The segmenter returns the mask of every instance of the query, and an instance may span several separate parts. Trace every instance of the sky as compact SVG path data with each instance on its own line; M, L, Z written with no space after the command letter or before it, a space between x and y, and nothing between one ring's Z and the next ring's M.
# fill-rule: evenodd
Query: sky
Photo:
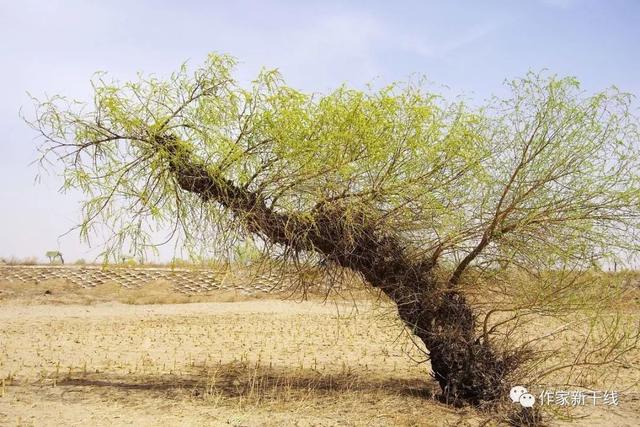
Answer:
M82 244L76 232L65 233L80 221L80 193L60 193L61 178L46 174L39 184L35 182L38 138L19 115L33 119L33 104L30 97L58 94L86 100L92 95L89 80L95 71L107 71L111 77L124 81L134 79L138 72L167 75L186 61L195 67L204 61L209 52L228 53L240 61L236 76L241 81L249 81L262 67L279 69L288 85L310 92L326 92L344 83L361 88L372 82L386 83L423 75L438 85L444 85L451 97L460 94L479 102L504 90L503 80L520 77L530 70L577 76L588 93L613 85L640 96L640 0L573 0L349 1L124 1L0 0L0 178L0 258L38 257L43 262L45 251L60 250L68 260L95 258L100 249ZM172 252L163 250L161 260L170 259Z

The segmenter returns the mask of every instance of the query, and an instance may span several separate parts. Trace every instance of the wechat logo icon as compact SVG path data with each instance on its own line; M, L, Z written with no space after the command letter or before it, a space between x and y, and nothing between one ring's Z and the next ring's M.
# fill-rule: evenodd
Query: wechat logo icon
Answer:
M510 397L513 403L520 403L523 407L528 408L533 407L535 403L535 398L532 394L528 393L528 391L525 387L521 386L513 386L510 391Z

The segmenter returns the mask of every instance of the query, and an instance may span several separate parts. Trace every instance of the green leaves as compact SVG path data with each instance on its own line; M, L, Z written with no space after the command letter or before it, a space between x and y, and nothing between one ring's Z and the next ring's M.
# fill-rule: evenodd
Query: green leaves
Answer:
M454 263L470 253L486 232L492 241L481 250L476 261L489 262L504 252L523 263L571 259L565 254L584 247L599 248L608 243L621 246L625 238L618 230L637 230L639 190L638 122L631 112L631 96L612 89L593 95L584 94L574 77L561 78L532 73L508 83L512 95L475 110L461 102L451 102L426 90L422 82L396 83L374 90L361 91L342 86L327 94L307 94L285 85L278 71L263 70L248 87L240 87L233 78L235 59L212 53L203 66L192 72L185 63L167 79L142 76L135 82L108 81L103 73L93 78L94 98L91 107L57 97L38 102L34 126L44 138L43 159L53 158L54 167L64 170L65 188L76 188L87 195L84 225L101 220L113 230L126 229L126 239L119 232L117 242L140 240L140 235L162 227L190 244L218 237L221 245L232 245L244 231L237 228L236 218L213 204L204 204L178 187L170 168L191 156L239 186L257 194L275 210L306 214L322 203L342 199L376 214L387 227L407 236L414 246L428 252L439 246L441 261ZM175 138L169 150L163 138Z

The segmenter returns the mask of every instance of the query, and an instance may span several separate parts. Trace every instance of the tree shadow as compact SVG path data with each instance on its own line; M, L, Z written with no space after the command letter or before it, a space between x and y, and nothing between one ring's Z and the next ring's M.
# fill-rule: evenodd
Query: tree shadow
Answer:
M239 363L232 363L208 367L196 367L178 374L131 374L91 373L72 375L58 381L58 387L77 387L91 389L110 389L114 391L160 394L165 397L204 396L213 395L226 398L278 399L284 397L293 398L297 396L320 397L335 393L382 393L386 395L408 396L432 399L438 394L439 388L436 383L427 379L391 377L372 372L354 372L348 371L327 373L312 369L277 368L261 365L251 365Z

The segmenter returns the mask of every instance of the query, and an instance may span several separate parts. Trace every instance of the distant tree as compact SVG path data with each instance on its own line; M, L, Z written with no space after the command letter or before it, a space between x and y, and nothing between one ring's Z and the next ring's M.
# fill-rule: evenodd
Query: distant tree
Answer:
M233 80L234 59L212 54L204 66L191 74L185 66L165 80L152 77L129 83L108 82L102 74L93 81L94 97L91 106L58 97L38 102L34 127L43 136L42 161L62 170L65 188L77 188L86 195L80 232L87 240L99 223L114 231L107 257L127 244L140 249L150 246L155 229L171 230L167 239L178 239L187 247L232 247L248 237L262 241L257 246L272 256L300 263L328 263L353 271L396 303L400 318L427 349L434 376L447 400L474 402L501 398L510 378L530 352L529 345L497 345L496 336L503 322L489 322L499 309L492 309L491 290L501 271L525 275L528 288L515 319L528 307L566 308L571 304L565 291L579 282L572 274L589 270L592 260L638 249L639 201L638 122L630 110L631 97L614 89L588 96L580 91L577 79L531 74L508 83L512 94L477 110L428 92L420 83L393 84L378 90L358 91L343 86L327 95L310 95L284 85L278 73L264 70L247 89ZM471 302L464 283L472 282L490 308Z
M63 264L64 264L64 260L61 252L57 251L48 251L47 250L46 255L49 259L50 263L52 263L58 260Z

